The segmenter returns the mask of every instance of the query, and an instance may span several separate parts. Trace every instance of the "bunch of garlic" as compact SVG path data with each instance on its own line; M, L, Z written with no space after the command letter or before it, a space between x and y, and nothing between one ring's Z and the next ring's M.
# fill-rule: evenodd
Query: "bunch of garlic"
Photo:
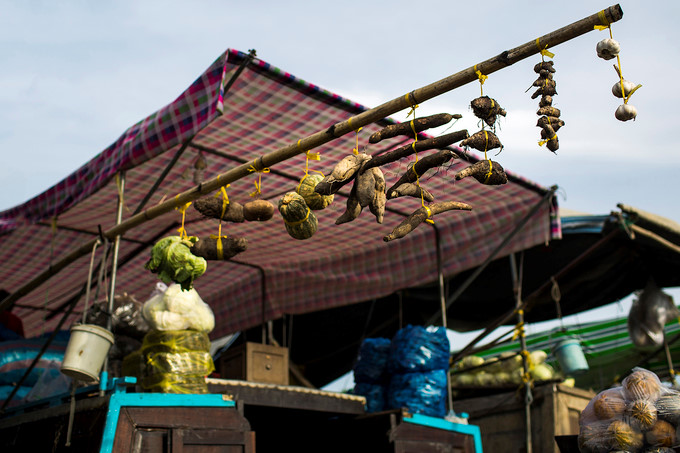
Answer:
M615 116L618 120L623 121L634 120L637 115L637 110L633 105L628 104L628 100L634 91L638 89L642 85L637 85L627 80L623 79L620 72L619 66L613 65L619 77L619 81L614 84L612 88L612 92L614 96L619 98L624 99L624 103L619 106L615 112ZM615 39L607 38L597 43L596 50L598 57L607 60L613 59L619 55L621 48L620 44Z

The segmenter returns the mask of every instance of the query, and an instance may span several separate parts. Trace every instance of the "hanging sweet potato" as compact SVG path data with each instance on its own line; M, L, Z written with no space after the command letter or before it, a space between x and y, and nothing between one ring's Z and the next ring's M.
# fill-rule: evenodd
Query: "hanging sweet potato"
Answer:
M441 202L430 204L427 208L423 207L419 208L405 219L388 235L383 237L383 241L387 242L404 237L411 232L423 222L430 217L440 213L452 210L472 210L472 206L461 202Z
M273 204L266 200L258 199L260 200L253 200L248 202L243 205L243 212L245 220L252 221L265 221L271 219L273 216L275 208Z
M368 170L373 173L374 187L374 196L368 205L371 212L376 218L377 223L382 224L385 210L386 198L386 182L382 171L377 166Z
M457 119L462 118L462 115L456 114L441 113L425 117L417 118L411 121L390 125L373 134L369 138L369 143L373 144L385 139L391 138L400 135L407 135L414 136L414 131L417 133L427 129L437 127L446 124L455 118Z
M207 217L218 219L225 221L240 223L245 221L243 205L237 202L230 201L224 209L224 215L221 216L223 208L223 202L222 198L218 198L213 196L214 197L204 197L196 200L191 204L198 212Z
M475 116L485 121L490 126L494 126L497 116L506 116L507 112L503 109L501 107L496 100L486 96L482 96L471 100L471 107Z
M482 160L456 173L455 180L459 180L469 176L471 176L482 184L489 185L499 185L507 183L508 179L503 167L497 162L489 160Z
M359 173L354 182L354 191L361 207L363 208L369 205L373 199L375 194L375 178L372 169L367 170L367 171Z
M337 219L336 218L335 224L338 225L349 222L355 219L359 216L363 209L358 200L356 193L355 186L353 186L349 196L346 203L346 209L344 213Z
M410 183L414 182L428 170L432 168L440 166L457 156L453 151L447 150L439 150L437 153L424 157L413 164L400 178L387 192L390 193L404 183Z
M218 244L218 238L212 237L201 238L192 246L190 250L194 255L202 257L207 260L227 260L246 250L248 243L247 239L228 236L221 238L222 247L221 259Z
M460 146L468 146L483 152L496 148L502 148L502 144L498 138L493 132L485 130L481 130L460 143Z
M411 183L403 183L390 191L387 195L387 199L391 199L400 197L405 196L409 196L417 198L421 198L425 201L430 202L434 201L434 196L428 191L421 186Z
M345 184L353 179L363 163L371 159L370 155L363 153L351 154L345 157L339 162L336 165L330 174L322 179L315 187L315 192L322 195L330 195L335 193Z

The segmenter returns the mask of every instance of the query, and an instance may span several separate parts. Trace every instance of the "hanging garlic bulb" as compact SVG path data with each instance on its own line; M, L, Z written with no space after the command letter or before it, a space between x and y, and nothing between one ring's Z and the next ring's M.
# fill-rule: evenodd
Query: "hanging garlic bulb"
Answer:
M596 50L598 57L599 57L605 60L609 60L615 58L619 53L621 49L619 44L615 39L607 38L597 43Z
M633 106L629 104L622 104L617 108L615 112L615 116L618 120L623 121L627 121L636 118L637 114L637 109Z
M622 98L625 96L622 92L621 81L617 81L612 87L612 93L615 97ZM628 96L636 86L633 82L623 79L623 89L626 97Z

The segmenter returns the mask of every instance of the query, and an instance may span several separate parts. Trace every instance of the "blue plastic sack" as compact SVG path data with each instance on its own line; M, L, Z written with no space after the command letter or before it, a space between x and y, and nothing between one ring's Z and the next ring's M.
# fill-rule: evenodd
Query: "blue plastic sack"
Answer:
M392 375L388 391L387 402L388 408L394 409L405 408L411 413L426 415L436 417L444 417L446 413L447 370L435 370L427 372L418 372Z
M363 396L366 398L366 411L370 413L382 411L386 409L387 387L379 384L363 383L356 383L352 394Z
M389 373L395 373L422 372L436 370L444 370L449 368L450 344L444 327L439 327L429 330L421 326L408 325L398 331L392 339L388 364Z
M362 342L354 369L354 380L358 383L369 383L373 384L386 382L387 377L386 372L391 343L389 339L383 338L367 338Z

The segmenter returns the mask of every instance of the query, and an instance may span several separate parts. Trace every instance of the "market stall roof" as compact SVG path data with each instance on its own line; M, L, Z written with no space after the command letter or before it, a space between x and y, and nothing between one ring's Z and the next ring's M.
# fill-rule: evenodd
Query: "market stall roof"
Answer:
M361 106L253 57L239 74L239 67L252 56L229 48L174 101L126 130L114 143L55 186L23 204L0 213L0 260L6 264L1 285L10 295L30 282L38 273L50 272L52 264L115 225L118 193L123 193L122 221L195 186L195 163L201 154L208 162L203 176L210 179L232 167L252 161L267 152L288 145L366 110ZM386 243L381 238L420 206L420 199L389 199L384 224L379 224L367 210L351 224L333 224L344 210L350 186L340 190L329 208L316 212L320 229L309 241L290 238L278 213L268 222L223 223L222 233L248 239L248 249L227 262L209 262L207 272L195 281L195 287L217 316L214 337L250 328L287 314L309 313L387 296L398 290L434 282L438 278L437 244L441 251L443 275L451 276L481 264L529 212L533 217L500 249L498 257L521 251L559 236L555 201L541 203L548 190L510 172L507 185L488 187L471 178L453 182L453 174L478 159L460 148L451 147L458 155L447 168L421 177L421 182L440 200L463 201L474 206L471 212L452 212L436 215L434 226L422 225L405 238ZM16 301L13 311L22 318L27 336L35 336L54 328L65 308L78 301L65 326L78 319L84 303L83 289L88 277L90 258L88 253ZM153 289L158 277L143 268L153 244L162 237L176 235L183 216L176 211L157 216L124 233L120 245L115 291L131 293L143 302ZM268 173L256 173L227 187L229 200L247 203L259 177L261 197L276 205L283 194L294 189L305 172L305 154L273 166ZM348 134L316 149L321 161L309 160L309 169L326 173L355 147L355 134ZM186 212L185 227L189 235L201 237L218 234L218 222L204 218L191 207ZM412 141L403 136L365 147L368 154L377 155ZM367 136L394 121L387 119L364 127L359 136L362 149ZM389 183L406 169L405 160L384 168ZM102 258L98 248L95 263Z

